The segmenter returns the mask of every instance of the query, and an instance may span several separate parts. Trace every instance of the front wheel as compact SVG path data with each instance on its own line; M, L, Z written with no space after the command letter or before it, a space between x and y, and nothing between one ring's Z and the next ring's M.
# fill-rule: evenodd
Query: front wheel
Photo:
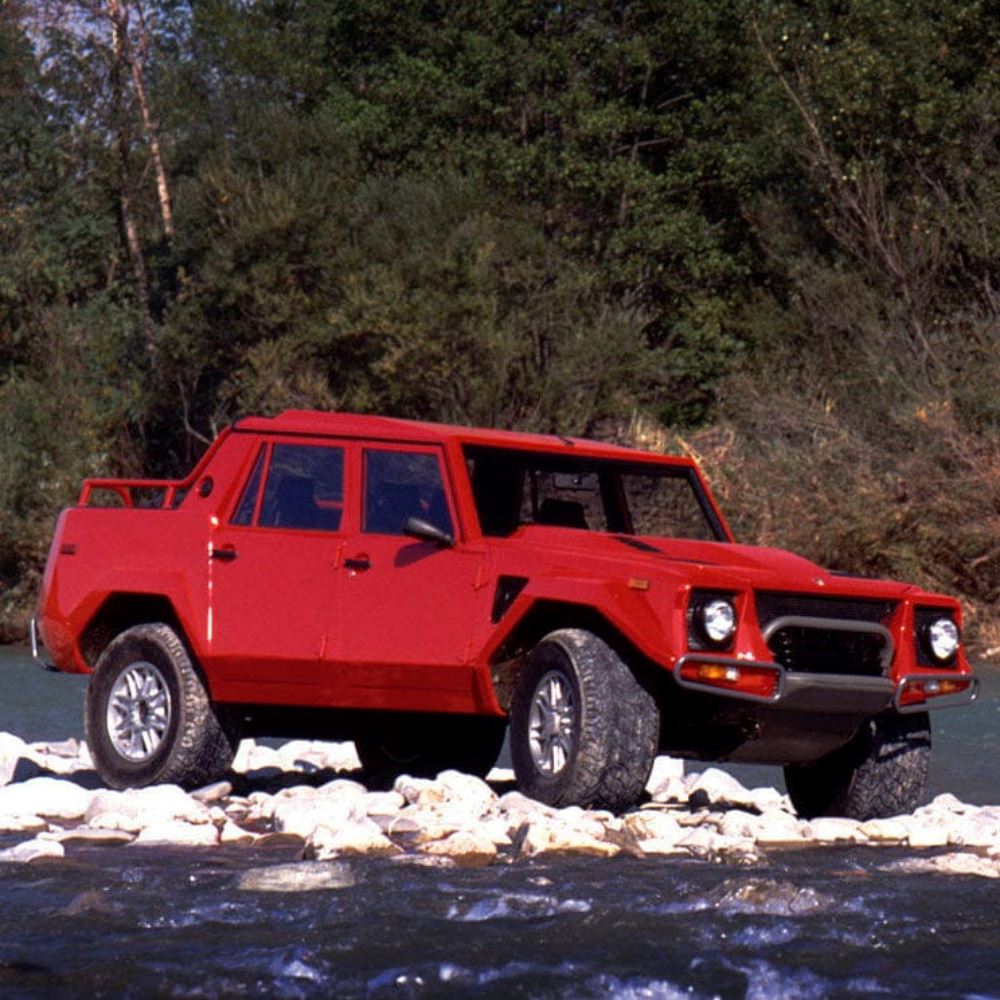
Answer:
M823 816L841 816L861 820L893 816L912 811L919 803L925 788L931 748L930 718L926 712L907 715L886 715L867 720L849 745L810 764L785 766L784 773L788 793L799 815L808 818Z
M531 650L519 675L511 709L511 755L519 787L527 795L553 806L578 805L587 808L604 808L619 812L633 807L642 795L659 746L659 711L653 696L641 685L628 666L606 642L588 630L566 629L550 633Z
M237 741L220 723L204 685L176 631L164 623L136 625L117 636L102 653L87 689L85 716L86 740L100 777L112 788L141 787L156 783L176 783L191 789L220 778L231 765Z

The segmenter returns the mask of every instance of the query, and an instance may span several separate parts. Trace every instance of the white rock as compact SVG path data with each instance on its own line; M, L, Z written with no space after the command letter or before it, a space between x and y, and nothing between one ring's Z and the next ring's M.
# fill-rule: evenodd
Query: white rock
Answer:
M251 831L245 830L232 821L227 820L220 828L218 834L219 843L227 845L232 844L253 844L259 837Z
M321 786L317 790L317 795L327 802L348 802L356 804L366 799L369 794L365 786L358 782L347 779L336 779Z
M447 794L444 788L431 779L415 777L408 775L399 775L394 784L393 789L404 797L407 803L413 804L428 805L445 801Z
M191 797L202 804L209 805L230 796L233 790L231 783L227 781L219 781L198 789L190 793Z
M281 746L277 751L283 762L283 769L288 770L317 770L326 769L339 771L356 770L361 769L361 762L357 755L353 742L338 742L294 740Z
M243 740L239 746L232 765L234 771L238 773L245 773L272 768L282 771L286 769L286 762L279 752L273 748L259 745L253 740Z
M498 800L498 796L482 779L453 770L447 770L440 773L437 778L437 784L445 789L447 801L457 801L468 814L478 818L491 809Z
M938 795L929 803L915 810L915 814L922 815L929 813L962 814L976 811L976 807L963 802L951 793L944 793Z
M578 806L569 806L558 810L553 818L555 822L566 827L580 832L599 840L604 838L613 819L612 814L595 811L587 811Z
M492 839L484 835L481 830L460 830L445 838L424 844L421 849L423 853L433 856L442 856L451 858L461 866L487 866L495 860L498 850Z
M683 782L685 771L685 762L680 759L667 756L658 756L654 761L651 772L646 784L646 790L655 800L658 790L669 782L674 781Z
M860 831L861 825L859 821L847 818L837 817L819 817L809 821L809 827L811 838L818 843L828 844L842 842L852 843L863 842L866 838Z
M486 781L492 783L513 783L516 779L515 773L513 769L507 768L493 767L486 776Z
M977 811L964 813L953 817L949 826L949 843L957 846L976 847L991 847L1000 843L1000 824L988 814L983 814Z
M134 842L136 844L166 844L182 846L215 846L218 842L218 832L214 825L201 823L196 825L179 820L162 820L145 827L140 831Z
M684 848L678 846L677 842L671 839L666 839L655 838L637 841L637 846L644 854L651 855L673 855L686 853Z
M558 810L530 798L515 790L502 795L494 807L494 812L506 820L508 824L508 830L512 833L516 833L526 821L540 821L554 816Z
M750 790L750 795L753 806L761 813L777 810L781 810L794 815L795 810L789 797L779 792L775 787L758 787Z
M115 828L136 832L150 826L157 825L177 820L189 824L211 824L211 813L208 807L192 798L177 785L156 785L145 788L122 791L101 790L91 794L85 815L87 825Z
M505 821L497 818L481 820L475 825L475 830L484 837L488 838L497 847L508 847L512 845L513 841Z
M91 846L118 846L130 843L134 838L132 834L122 830L109 828L101 829L86 827L79 827L74 829L51 832L39 835L39 839L51 839L63 844L75 844Z
M72 819L83 816L87 809L91 794L71 781L49 777L37 777L24 782L6 786L0 789L0 814L20 814Z
M684 779L679 777L672 777L660 784L651 795L652 801L659 803L667 803L671 802L684 803L688 802L688 790Z
M787 846L804 843L810 839L810 829L809 824L781 810L772 810L759 817L759 825L756 835L756 843L761 846Z
M360 818L334 829L326 826L321 826L314 830L307 839L306 850L308 856L320 860L347 855L365 855L384 856L398 853L398 848L382 831L377 824L366 818Z
M272 811L272 820L276 832L290 834L308 839L317 828L328 827L333 829L353 823L364 816L363 805L353 801L325 800L319 796L309 800L294 798L275 801Z
M918 873L937 873L953 875L973 875L992 879L1000 878L1000 864L995 859L987 858L972 853L955 852L928 858L909 858L887 864L882 870L909 874Z
M728 840L707 827L697 827L686 830L681 838L677 842L677 846L692 854L699 856L719 852Z
M26 753L26 743L14 734L0 732L0 786L8 784L13 778L18 762Z
M243 891L270 892L300 892L349 888L359 881L349 866L341 863L317 861L303 861L297 863L249 869L237 875L236 888Z
M47 829L48 825L46 821L37 815L22 814L16 815L0 814L0 832L14 833L19 832L35 832Z
M735 838L740 839L755 838L760 825L760 816L737 809L726 812L722 817L719 827L719 833L726 838Z
M601 840L571 825L551 820L540 820L526 823L519 837L519 852L521 856L528 857L550 854L579 854L591 856L610 857L619 854L621 849L617 845Z
M901 843L907 839L907 827L905 822L897 817L868 820L860 825L859 831L873 843Z
M238 746L231 766L233 771L237 773L246 773L249 767L250 756L256 746L254 739L242 739Z
M45 858L61 858L66 854L62 843L51 840L34 839L26 841L4 850L0 850L0 862L26 863Z
M643 810L625 815L623 822L624 827L640 844L644 841L656 841L675 845L687 832L677 821L673 816L665 812L653 810Z
M687 789L689 797L695 804L702 800L706 803L736 806L754 806L753 794L737 780L726 772L716 768L709 768L700 774L687 776Z
M394 791L385 792L369 792L364 798L364 806L366 814L370 817L382 816L389 817L397 815L404 807L406 803L402 795Z
M948 823L932 817L911 817L906 821L907 831L907 840L910 847L916 849L924 849L948 846L950 836Z
M403 837L408 844L417 845L431 841L442 839L473 824L475 819L459 809L444 807L444 803L436 806L411 806L390 819L385 830L390 835Z

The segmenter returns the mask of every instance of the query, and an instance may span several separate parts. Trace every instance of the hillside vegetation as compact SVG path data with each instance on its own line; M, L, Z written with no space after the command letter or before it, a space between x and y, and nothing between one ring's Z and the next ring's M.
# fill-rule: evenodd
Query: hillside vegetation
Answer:
M863 0L803 4L746 0L611 2L308 0L7 0L0 20L0 636L22 637L55 514L87 474L183 474L219 428L239 414L306 405L578 434L630 433L637 442L697 453L742 540L790 547L834 569L903 577L962 596L981 649L1000 645L992 616L1000 585L1000 19L993 1Z

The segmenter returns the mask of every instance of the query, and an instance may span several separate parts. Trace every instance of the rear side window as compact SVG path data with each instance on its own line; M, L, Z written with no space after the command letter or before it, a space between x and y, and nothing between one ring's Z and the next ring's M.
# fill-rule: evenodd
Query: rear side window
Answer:
M258 522L259 526L331 531L339 530L343 511L344 452L340 447L277 444L273 448Z
M408 517L416 517L428 522L450 535L454 534L439 463L436 454L425 452L408 452L385 450L374 450L365 452L365 484L364 531L370 533L401 535Z

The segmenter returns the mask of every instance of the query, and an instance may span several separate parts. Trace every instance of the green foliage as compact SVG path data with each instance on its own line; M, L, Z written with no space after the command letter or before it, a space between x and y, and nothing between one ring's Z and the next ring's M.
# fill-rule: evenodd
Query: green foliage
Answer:
M221 425L242 413L315 406L574 433L620 425L628 414L686 429L716 423L705 439L729 441L728 451L707 449L735 520L749 537L784 543L835 566L911 577L962 593L980 607L998 594L998 267L1000 223L1000 76L996 14L988 0L889 0L807 4L738 0L540 3L536 0L307 2L303 0L145 0L144 80L172 195L175 235L162 222L151 141L128 66L117 60L106 21L87 16L82 0L50 5L0 7L0 581L0 633L17 634L36 580L52 518L89 472L184 473Z

